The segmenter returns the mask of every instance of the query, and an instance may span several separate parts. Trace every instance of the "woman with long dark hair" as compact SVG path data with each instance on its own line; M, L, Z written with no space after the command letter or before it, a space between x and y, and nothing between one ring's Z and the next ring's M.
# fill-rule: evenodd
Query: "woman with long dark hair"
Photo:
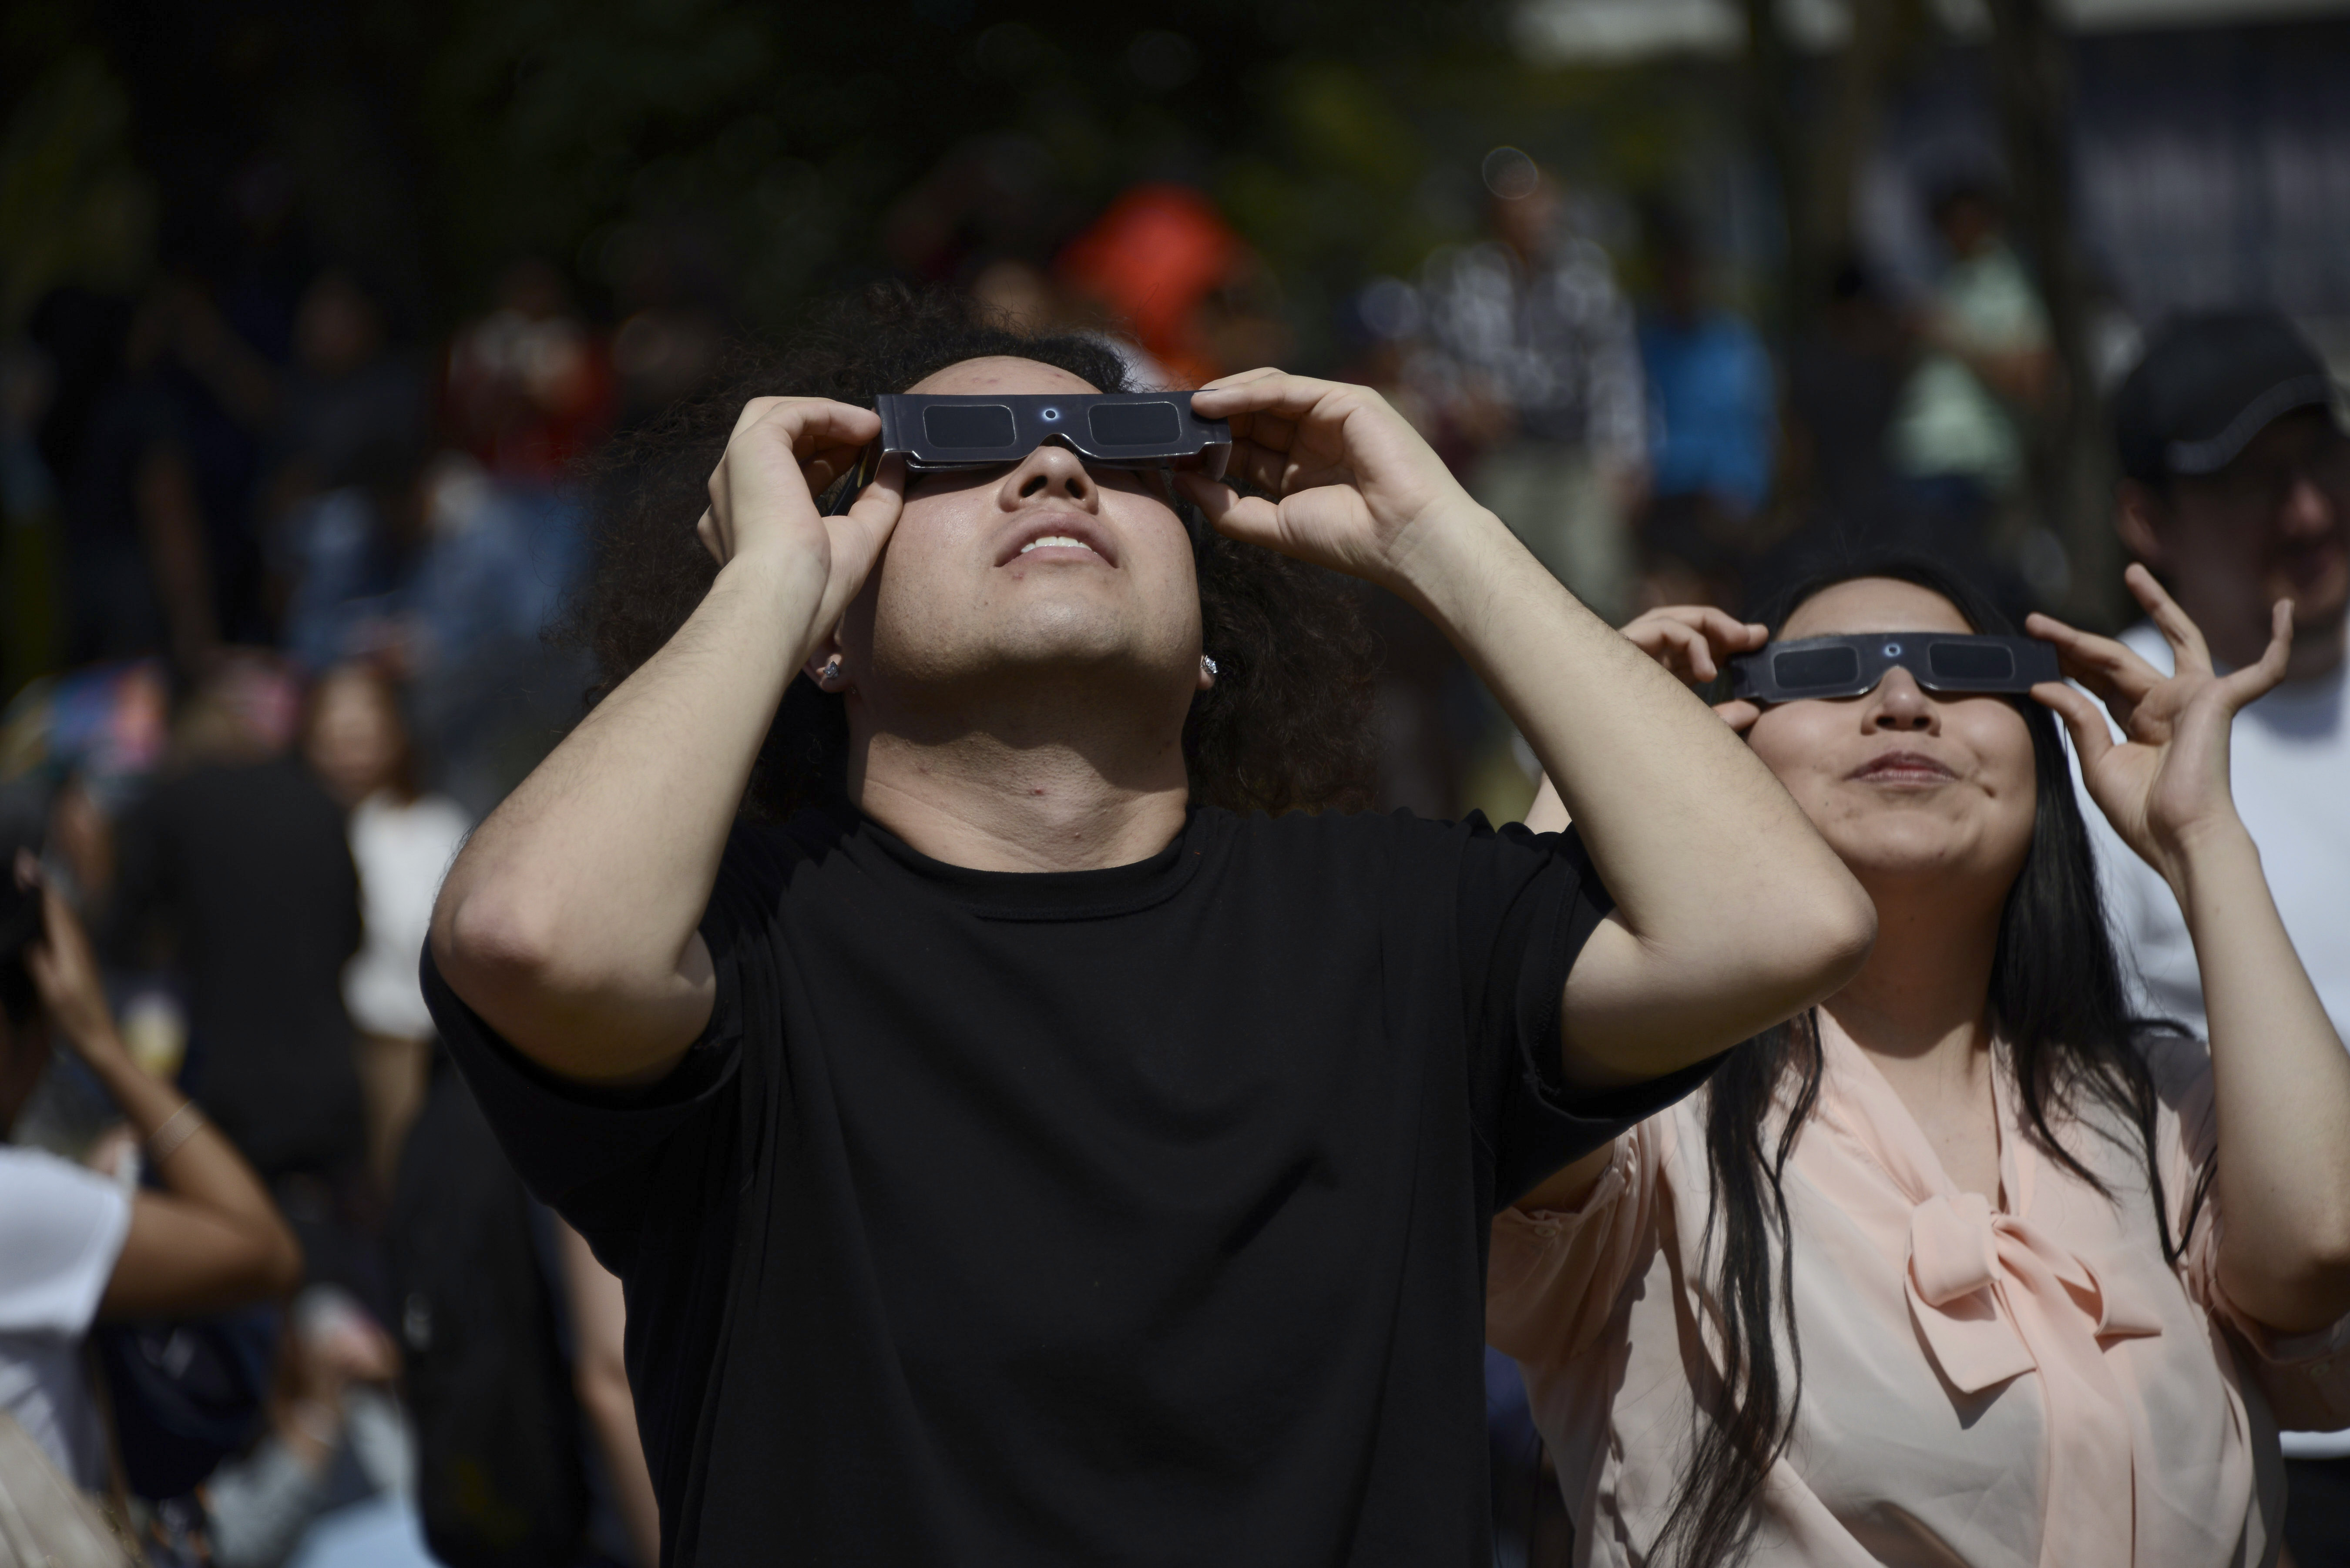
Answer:
M2168 679L2120 645L2035 616L2027 629L2056 645L2064 671L2103 699L2121 734L2078 689L2050 682L2017 697L1931 693L1898 666L1861 697L1721 706L1876 900L1880 935L1861 974L1823 1005L1733 1052L1707 1090L1556 1176L1494 1223L1488 1333L1522 1364L1576 1526L1577 1563L2215 1565L2274 1562L2283 1490L2276 1428L2350 1425L2350 1064L2289 943L2228 790L2231 715L2279 680L2291 635L2284 606L2259 665L2215 674L2200 634L2147 574L2133 566L2129 584L2178 654ZM1627 634L1692 681L1772 637L2010 630L1975 592L1928 565L1892 564L1823 577L1793 592L1767 631L1707 609L1656 611ZM2090 797L2179 895L2211 1002L2210 1047L2128 1013L2056 718L2070 731ZM1564 823L1547 791L1530 826Z

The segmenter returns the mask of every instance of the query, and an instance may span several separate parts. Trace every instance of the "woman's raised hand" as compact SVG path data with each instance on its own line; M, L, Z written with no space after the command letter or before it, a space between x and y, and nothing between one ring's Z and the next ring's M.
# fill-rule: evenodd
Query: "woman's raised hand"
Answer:
M1646 612L1621 628L1623 636L1687 684L1701 685L1717 678L1727 658L1757 650L1768 642L1768 628L1760 623L1744 623L1711 606L1665 606ZM1753 723L1761 710L1752 702L1736 700L1718 704L1713 711L1741 733Z
M2096 705L2069 685L2052 681L2033 688L2033 697L2061 715L2072 735L2088 792L2126 844L2178 888L2180 856L2205 832L2239 826L2230 786L2229 738L2234 713L2275 686L2283 674L2293 636L2290 602L2274 606L2272 640L2258 663L2224 676L2215 673L2203 635L2143 566L2132 565L2126 572L2126 584L2172 648L2175 672L2167 678L2126 646L2036 614L2027 619L2027 631L2057 646L2063 672L2097 696L2125 733L2116 742Z
M872 410L826 399L765 396L747 401L708 484L710 505L696 524L701 542L722 567L743 556L774 552L824 574L817 627L829 628L868 575L899 516L902 493L902 466L890 462L842 516L821 515L816 497L857 465L862 448L879 435L879 417Z
M1177 476L1184 490L1220 532L1388 587L1399 585L1413 529L1453 509L1474 509L1475 504L1417 431L1375 390L1260 369L1220 379L1193 395L1193 408L1203 417L1229 420L1234 439L1229 474L1265 494L1250 496L1194 473Z

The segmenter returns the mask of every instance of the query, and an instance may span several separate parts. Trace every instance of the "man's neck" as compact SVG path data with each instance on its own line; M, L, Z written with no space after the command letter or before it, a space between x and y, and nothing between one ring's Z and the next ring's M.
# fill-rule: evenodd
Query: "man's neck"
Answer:
M1041 713L1035 706L987 711L967 709L870 730L853 722L849 794L857 805L920 853L947 864L979 870L1028 872L1099 869L1141 861L1161 851L1182 830L1190 789L1177 722L1140 722L1133 706L1075 704ZM1064 722L1072 707L1092 710L1094 722L1072 726Z

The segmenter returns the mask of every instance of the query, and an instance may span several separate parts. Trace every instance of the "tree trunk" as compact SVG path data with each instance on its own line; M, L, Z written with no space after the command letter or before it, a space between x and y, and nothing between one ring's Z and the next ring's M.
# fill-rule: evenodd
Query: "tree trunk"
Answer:
M2117 621L2119 548L2111 525L2113 465L2088 338L2086 290L2071 212L2071 78L2065 45L2048 0L1987 0L1993 25L1991 58L2004 133L2016 232L2035 263L2063 379L2045 417L2034 426L2030 469L2035 520L2062 544L2065 567L2064 585L2047 582L2063 614L2092 626L2108 628Z

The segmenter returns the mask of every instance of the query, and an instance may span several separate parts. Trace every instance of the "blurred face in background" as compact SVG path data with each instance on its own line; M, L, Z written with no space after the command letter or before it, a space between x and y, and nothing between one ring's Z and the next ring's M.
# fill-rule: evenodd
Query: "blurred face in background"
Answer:
M380 675L361 666L340 666L323 676L312 699L312 712L304 748L307 760L332 795L348 808L383 789L402 784L409 742L391 690Z
M2037 796L2033 749L2024 719L2008 701L1999 696L1945 696L1925 691L1907 670L1895 667L1874 691L1856 698L1789 701L1766 708L1748 734L1752 749L1789 791L1817 829L1875 898L1905 883L1980 908L1997 909L2021 868L2033 837ZM1953 605L1928 588L1895 579L1862 578L1833 586L1804 602L1777 634L1779 639L1882 632L1974 630Z
M1175 736L1199 682L1202 628L1192 553L1187 531L1155 475L1084 465L1067 447L1046 444L1009 468L908 475L903 510L875 573L844 618L841 638L851 685L851 723L920 729L951 718L970 701L995 702L1005 691L1086 689ZM961 362L909 389L916 393L1087 393L1097 389L1069 372L1024 359L995 358Z
M2294 678L2324 671L2342 658L2345 612L2350 612L2350 440L2324 410L2310 409L2279 418L2266 428L2226 467L2211 476L2176 478L2162 493L2132 483L2123 490L2122 531L2129 548L2162 577L2226 662L2238 667L2256 660L2268 638L2271 607L2279 598L2292 600L2294 612Z

